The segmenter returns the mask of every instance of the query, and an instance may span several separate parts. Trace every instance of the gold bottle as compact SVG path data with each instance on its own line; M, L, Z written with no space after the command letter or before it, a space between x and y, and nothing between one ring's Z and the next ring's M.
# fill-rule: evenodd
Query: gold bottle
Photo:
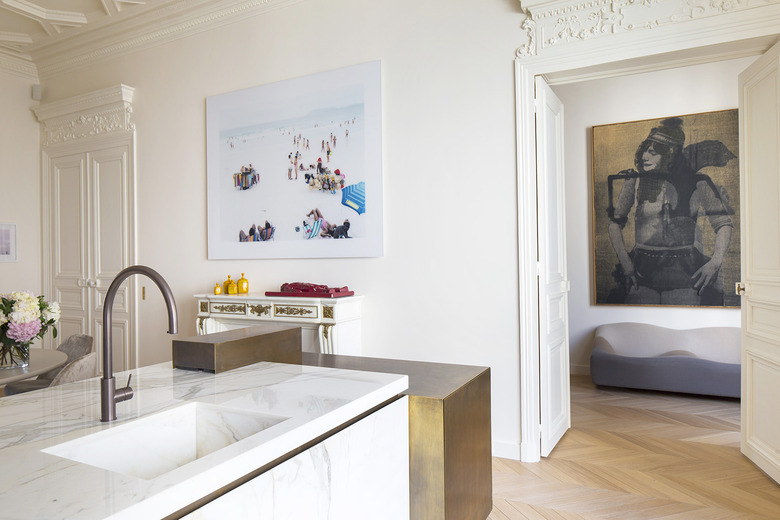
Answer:
M241 273L241 277L237 281L237 286L238 294L247 294L249 291L249 285L248 280L244 277L244 273Z
M229 280L229 286L228 284L227 294L232 295L236 295L238 291L238 287L234 280Z
M220 285L219 283L216 283L214 288L213 291L214 295L220 295L223 293L223 289Z
M223 283L223 294L229 294L228 288L231 283L234 283L229 274L228 277Z

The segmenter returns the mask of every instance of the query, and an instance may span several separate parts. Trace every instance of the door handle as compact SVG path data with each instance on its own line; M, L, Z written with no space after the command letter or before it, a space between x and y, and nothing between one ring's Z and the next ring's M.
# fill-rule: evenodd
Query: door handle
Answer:
M745 284L741 282L737 282L735 285L735 291L736 295L741 296L745 294L746 290Z

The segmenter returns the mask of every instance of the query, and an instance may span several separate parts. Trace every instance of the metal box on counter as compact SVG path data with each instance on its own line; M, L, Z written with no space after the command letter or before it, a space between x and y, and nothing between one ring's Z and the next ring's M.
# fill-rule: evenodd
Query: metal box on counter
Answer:
M172 341L172 362L173 368L208 371L218 373L263 361L296 364L300 364L302 359L302 349L301 328L297 326L270 324L261 325L202 335Z

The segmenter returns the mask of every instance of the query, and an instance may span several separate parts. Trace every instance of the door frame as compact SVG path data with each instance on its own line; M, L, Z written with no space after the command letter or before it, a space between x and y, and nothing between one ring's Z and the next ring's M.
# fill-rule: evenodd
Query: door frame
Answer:
M529 48L535 50L538 39L532 31L535 24L527 24L530 43L519 48L515 62L515 79L518 233L518 274L520 341L520 366L519 379L520 401L520 461L537 462L541 457L540 427L538 269L537 250L538 211L545 211L537 206L537 188L535 108L535 76L543 76L552 85L659 70L758 55L767 50L780 37L780 3L769 6L672 23L651 29L640 29L597 36L589 40L568 42L555 46L551 45L528 57ZM533 23L533 10L547 8L549 3L534 1L529 18Z
M135 126L132 119L134 88L120 84L114 86L65 99L31 107L41 126L41 204L42 254L42 285L47 294L53 291L53 274L51 270L52 250L50 236L51 209L49 205L51 194L49 183L50 171L50 158L65 154L87 153L101 148L124 146L128 149L127 179L125 187L128 209L127 236L127 265L136 264L136 243L135 146ZM136 346L137 330L137 294L135 282L128 286L129 304L129 352L125 353L129 369L138 365L138 354ZM53 340L48 335L44 340L43 348L54 348ZM100 331L93 331L97 339L96 348L100 340Z

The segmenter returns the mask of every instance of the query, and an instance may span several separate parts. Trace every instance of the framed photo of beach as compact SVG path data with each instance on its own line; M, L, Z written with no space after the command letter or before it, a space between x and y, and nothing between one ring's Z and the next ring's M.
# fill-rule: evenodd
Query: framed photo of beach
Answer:
M214 96L206 99L207 141L208 259L226 259L378 257L383 255L380 61L375 61Z
M0 262L17 262L17 253L16 224L0 224Z
M592 137L594 285L596 304L711 307L740 307L740 300L733 289L740 276L740 224L738 115L737 109L594 126Z

